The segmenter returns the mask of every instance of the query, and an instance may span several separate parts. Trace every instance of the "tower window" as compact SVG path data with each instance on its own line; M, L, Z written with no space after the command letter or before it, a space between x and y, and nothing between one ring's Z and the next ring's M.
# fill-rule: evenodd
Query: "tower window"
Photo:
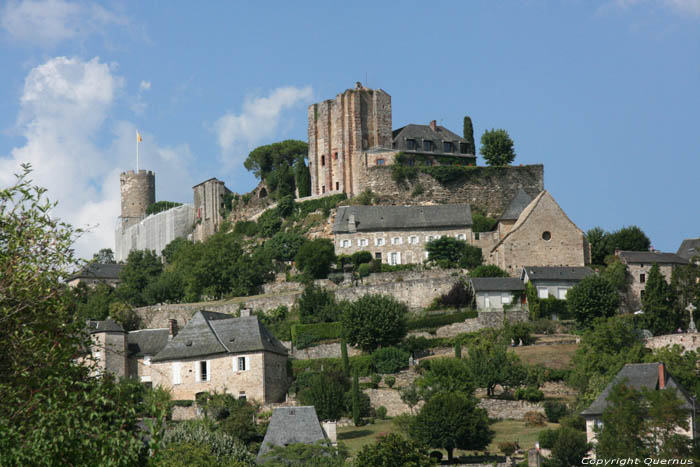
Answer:
M325 155L322 155L321 158L321 165L324 166L325 166Z
M335 189L338 190L339 190L339 182L336 182L336 184Z
M324 184L322 187L322 193L325 193L326 192L326 188Z
M336 151L334 154L334 160L337 160L338 158L338 154Z
M551 239L551 233L548 231L544 231L542 234L542 239L546 241L550 241Z
M640 274L639 278L639 282L641 283L645 283L646 279L645 274L643 273L641 274Z

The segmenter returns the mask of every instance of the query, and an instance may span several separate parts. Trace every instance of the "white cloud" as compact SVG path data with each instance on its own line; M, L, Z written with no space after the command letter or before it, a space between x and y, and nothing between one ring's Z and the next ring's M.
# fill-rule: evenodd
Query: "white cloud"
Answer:
M148 81L142 80L139 86L139 91L142 92L148 90L150 90L151 86L151 83Z
M112 67L95 58L86 62L76 58L56 57L32 69L27 75L20 102L20 111L17 121L18 129L26 139L26 144L13 149L8 157L0 155L0 186L7 186L15 180L12 174L19 172L21 163L30 162L34 169L31 177L36 185L47 187L49 198L60 202L53 214L78 227L93 227L76 244L76 252L83 257L89 257L102 247L114 247L114 231L120 211L119 173L135 166L135 125L129 122L118 122L110 126L111 134L104 135L113 104L124 85L123 78L116 76ZM193 158L188 146L161 147L150 133L142 131L141 167L156 171L158 191L159 198L186 201L192 197L189 188L196 177L190 168ZM105 136L112 141L104 145Z
M215 122L214 129L218 139L218 143L229 168L240 162L254 146L275 135L279 127L283 112L300 104L308 102L313 98L313 92L310 85L302 88L292 87L283 87L275 89L266 97L247 97L244 102L242 111L239 115L228 112Z
M60 42L97 33L103 33L104 26L115 25L125 26L130 23L125 16L106 9L95 3L88 4L84 3L70 2L63 0L12 0L6 4L0 13L0 24L12 38L20 41L43 46L53 46Z
M615 0L609 5L613 5L616 7L626 9L637 5L660 6L670 10L677 14L683 15L700 16L700 0Z

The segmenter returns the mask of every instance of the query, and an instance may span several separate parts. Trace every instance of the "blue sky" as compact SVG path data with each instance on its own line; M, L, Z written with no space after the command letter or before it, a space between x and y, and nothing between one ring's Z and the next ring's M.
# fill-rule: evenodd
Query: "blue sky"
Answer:
M135 130L142 133L141 167L156 170L157 198L191 203L191 186L210 177L222 178L233 191L246 192L257 182L241 165L249 151L257 146L290 138L306 140L306 105L335 96L361 80L392 95L393 127L436 120L460 134L464 115L472 116L477 140L486 128L506 128L515 142L518 163L544 163L545 185L573 221L584 230L597 226L612 230L636 223L649 235L655 248L674 252L683 238L700 236L699 180L700 170L700 0L637 0L366 2L88 2L13 0L0 5L0 186L8 186L21 161L34 163L34 181L49 188L49 194L60 202L57 213L75 225L92 229L76 244L79 255L88 256L101 247L113 247L113 231L119 211L118 173L135 167Z

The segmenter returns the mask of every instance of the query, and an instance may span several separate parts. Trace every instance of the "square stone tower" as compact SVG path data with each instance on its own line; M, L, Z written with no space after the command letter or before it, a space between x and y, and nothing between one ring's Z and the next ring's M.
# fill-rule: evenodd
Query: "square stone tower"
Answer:
M363 155L370 148L392 148L392 125L391 96L381 89L375 90L364 87L358 81L354 89L348 89L333 99L311 105L308 109L309 167L311 175L311 195L317 195L327 193L347 193L350 197L362 192L364 175L367 165Z

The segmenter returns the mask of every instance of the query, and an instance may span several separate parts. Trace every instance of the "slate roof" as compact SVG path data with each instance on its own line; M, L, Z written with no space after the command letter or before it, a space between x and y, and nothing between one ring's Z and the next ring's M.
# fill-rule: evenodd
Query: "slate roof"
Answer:
M239 353L267 351L287 356L287 349L259 321L257 316L252 316L236 318L226 314L207 311L198 311L183 328L151 361L179 360L228 353L234 354Z
M71 276L68 280L81 279L101 279L105 280L110 279L119 279L120 272L124 265L118 264L96 263L90 263L80 270Z
M471 278L470 281L475 292L486 291L507 291L524 290L525 286L521 280L516 278L500 278L491 277L487 278Z
M449 155L474 158L474 154L464 154L460 153L459 143L466 143L467 140L442 126L437 126L437 131L433 131L430 125L409 124L405 126L392 131L392 147L395 149L424 154ZM433 142L433 151L424 151L422 145L423 140L428 140ZM452 142L454 146L453 151L448 153L444 152L442 142ZM416 140L417 148L414 150L408 150L406 140L411 139Z
M595 273L588 267L578 267L556 266L541 267L525 266L520 278L524 280L526 272L530 281L543 280L554 280L579 281Z
M321 426L314 407L312 406L301 406L299 407L282 407L274 409L263 441L258 454L258 461L260 462L264 454L270 450L272 446L284 446L289 444L298 443L313 444L317 442L327 440Z
M613 387L623 381L627 386L638 390L644 387L653 390L659 390L659 366L662 363L647 363L643 364L626 364L592 404L580 414L584 416L593 416L602 414L608 404L607 400ZM674 388L678 390L678 396L683 402L682 408L686 410L693 410L693 402L692 398L673 378L665 369L664 371L666 383L665 388Z
M655 263L662 264L689 264L688 260L674 253L668 253L653 251L654 252L646 251L620 251L616 254L627 263L646 263L651 264Z
M169 332L169 328L160 328L158 329L144 329L129 332L127 336L127 345L130 356L140 357L145 356L154 356L164 348L168 342Z
M100 321L96 320L87 320L87 325L88 333L92 334L104 332L119 332L124 333L126 332L121 325L116 322L110 318L106 318L108 319Z
M338 208L333 228L333 233L347 233L350 216L354 214L357 231L396 230L404 229L408 230L444 227L464 227L472 225L471 211L469 204L447 204L443 205L419 206L343 206Z
M533 198L525 192L521 186L516 194L516 195L511 201L509 205L499 219L500 220L517 220L519 216L525 208L529 205Z
M682 258L689 260L694 256L700 255L700 238L696 239L684 239L679 248L676 254Z

